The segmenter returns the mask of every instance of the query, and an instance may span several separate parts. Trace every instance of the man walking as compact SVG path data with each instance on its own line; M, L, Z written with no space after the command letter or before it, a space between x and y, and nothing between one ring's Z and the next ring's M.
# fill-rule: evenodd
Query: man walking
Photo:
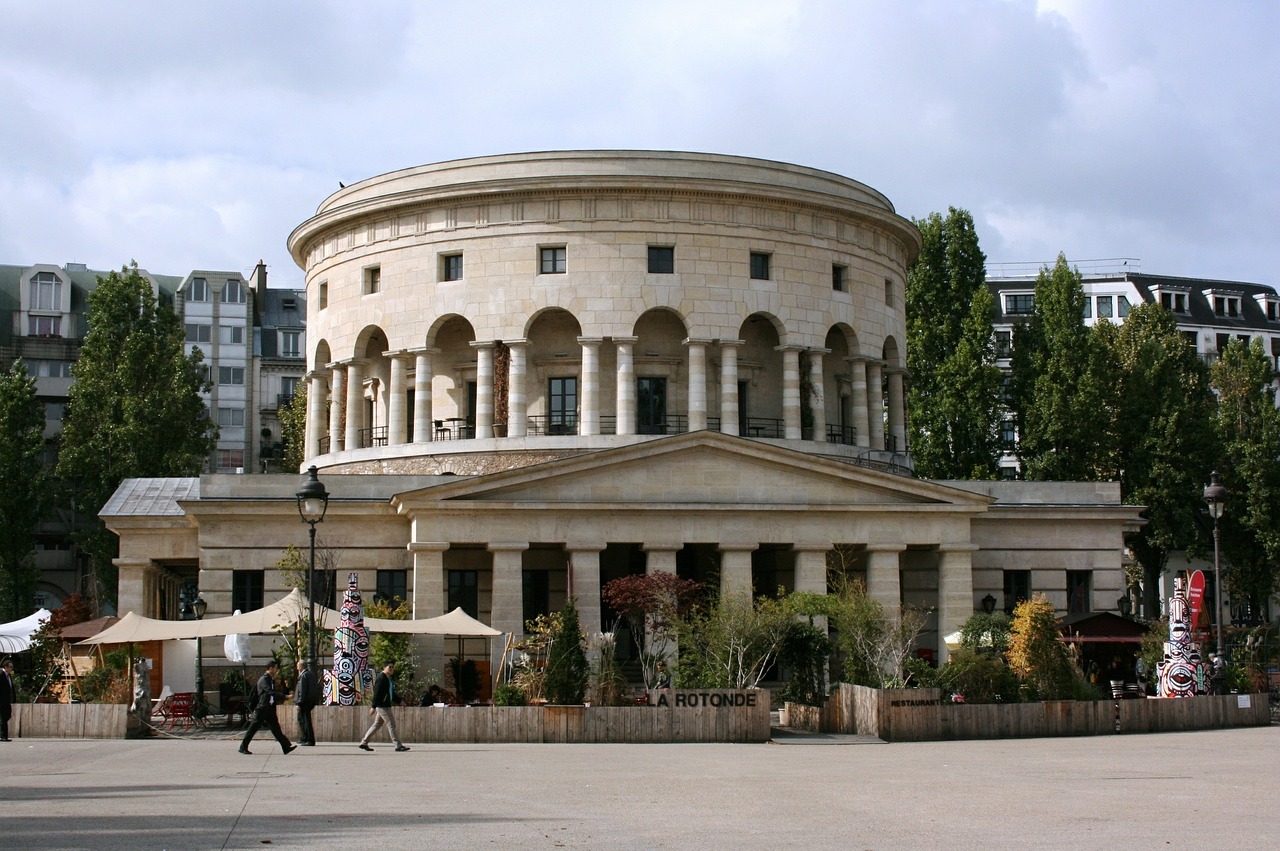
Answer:
M276 704L281 696L276 689L273 677L278 672L278 663L273 660L267 664L263 675L257 683L254 719L245 734L239 750L240 754L251 754L247 747L258 730L265 727L272 733L286 755L296 749L296 745L291 744L280 728L277 716Z
M305 746L312 746L316 744L314 731L312 726L311 715L312 710L318 702L317 680L312 670L306 662L299 660L297 664L298 676L295 692L295 703L297 707L297 717L300 739L299 744Z
M9 733L9 723L11 716L13 704L17 702L16 688L13 672L13 661L6 657L0 667L0 742L10 742Z
M392 679L395 669L395 662L388 662L375 679L370 714L377 716L358 745L363 750L372 751L369 741L385 722L392 742L396 745L395 752L410 751L399 739L391 708L394 700L394 693Z

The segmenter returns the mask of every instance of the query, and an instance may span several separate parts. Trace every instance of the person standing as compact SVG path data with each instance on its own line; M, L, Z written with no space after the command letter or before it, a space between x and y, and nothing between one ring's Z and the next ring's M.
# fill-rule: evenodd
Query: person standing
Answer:
M394 701L394 689L392 679L395 669L395 662L388 662L375 679L370 714L376 717L358 745L360 749L368 751L374 750L369 744L370 739L385 723L396 752L410 751L399 739L391 707Z
M248 749L250 742L258 730L265 727L270 731L280 745L285 756L290 753L298 746L291 744L280 728L277 716L276 705L281 696L275 687L274 676L278 671L278 663L273 660L267 664L263 675L259 680L256 687L255 714L254 719L245 734L240 746L239 753L248 755L252 753Z
M9 733L9 722L11 717L13 705L17 702L16 688L13 671L13 661L7 657L0 666L0 742L10 742Z
M317 678L306 662L299 660L297 664L298 676L295 692L295 703L297 707L297 719L300 738L299 744L305 746L314 746L316 742L311 717L312 710L318 702Z

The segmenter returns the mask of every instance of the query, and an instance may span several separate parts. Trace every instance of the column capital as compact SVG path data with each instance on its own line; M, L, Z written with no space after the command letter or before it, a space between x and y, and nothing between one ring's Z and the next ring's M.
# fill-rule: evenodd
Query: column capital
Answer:
M530 345L530 341L525 338L515 338L517 339L505 340L502 342L509 348L520 348Z
M382 356L393 359L401 359L406 358L413 354L409 349L398 349L396 350L390 350L382 352Z
M491 542L486 545L486 549L491 552L520 552L528 549L530 545L528 542Z
M674 542L645 542L640 544L642 552L672 552L681 550L685 544Z
M869 543L865 546L865 550L869 553L874 552L897 553L904 552L907 548L904 543L886 543Z
M480 349L493 348L500 341L494 340L486 340L482 341L470 341L469 346L476 349Z
M715 343L714 338L702 338L688 337L682 341L682 345L688 346L697 345L709 346Z
M745 346L745 341L740 339L718 339L716 342L720 348L739 348Z
M860 355L853 355L847 356L842 360L851 365L866 364L868 360L865 356L858 354Z
M721 552L752 552L757 550L760 546L758 542L744 543L721 542L717 544L717 549Z
M615 344L620 344L633 345L637 343L639 339L638 336L615 336L611 338Z
M805 351L805 347L791 344L784 345L781 345L774 347L774 351L784 353Z
M957 553L957 554L978 552L981 548L979 545L968 542L956 542L952 543L941 543L936 546L939 553Z
M423 552L442 552L449 549L451 545L449 542L409 542L406 546L409 551L414 553Z
M811 354L822 355L826 355L831 353L831 349L827 348L819 347L810 347L806 350Z
M330 377L330 373L325 371L317 370L308 371L303 377L303 381L310 381L318 379L327 381Z
M572 553L579 552L587 553L596 552L601 552L607 548L607 544L598 542L581 542L569 541L564 544L565 550Z
M353 357L332 362L329 367L361 367L370 363L370 359L361 357Z
M576 340L580 345L587 346L600 346L603 342L603 337L591 337L581 336L576 338Z
M427 355L432 356L440 354L441 350L436 347L415 347L404 350L407 352L414 355Z
M908 368L904 366L886 364L882 368L882 372L887 376L899 375L906 376L909 372Z
M819 552L826 553L834 548L833 542L811 541L803 541L801 542L793 542L792 547L793 551L798 552Z

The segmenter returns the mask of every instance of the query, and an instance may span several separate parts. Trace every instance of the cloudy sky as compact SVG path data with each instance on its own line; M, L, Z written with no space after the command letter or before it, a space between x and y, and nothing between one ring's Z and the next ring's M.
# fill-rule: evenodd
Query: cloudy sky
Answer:
M453 3L401 0L193 3L0 0L0 263L81 262L103 270L134 260L154 272L182 275L195 268L249 271L260 257L270 266L272 286L301 286L303 277L285 250L286 237L342 183L417 164L477 155L569 148L646 148L741 154L813 166L855 178L885 193L905 217L962 206L973 213L989 264L1050 261L1060 251L1079 263L1127 257L1148 272L1280 284L1280 154L1280 3L1086 0L618 0Z

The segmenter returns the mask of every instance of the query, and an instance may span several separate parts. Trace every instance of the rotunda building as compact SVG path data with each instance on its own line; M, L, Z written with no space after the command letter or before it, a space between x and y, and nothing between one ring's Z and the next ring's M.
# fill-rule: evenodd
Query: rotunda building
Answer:
M353 184L330 196L288 239L292 255L305 270L308 294L308 462L335 472L484 473L579 452L701 430L773 441L814 454L907 466L903 403L905 272L919 251L920 236L883 195L856 181L820 170L745 157L646 151L563 151L465 159L397 171Z

